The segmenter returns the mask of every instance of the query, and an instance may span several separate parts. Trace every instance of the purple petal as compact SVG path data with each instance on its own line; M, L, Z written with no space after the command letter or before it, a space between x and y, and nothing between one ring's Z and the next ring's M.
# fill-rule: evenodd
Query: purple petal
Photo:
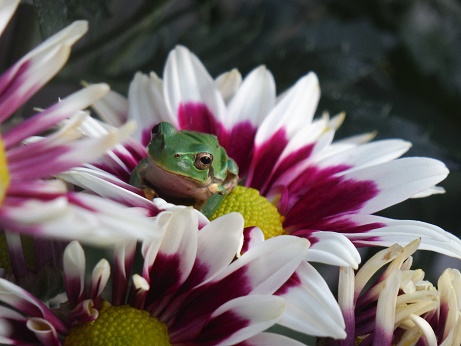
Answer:
M302 229L319 230L331 230L324 227L329 224L327 218L332 216L359 211L361 207L378 194L379 190L374 182L370 180L358 181L335 176L335 174L348 168L346 166L338 166L322 169L315 167L311 167L305 170L304 174L301 176L289 186L289 194L291 201L288 202L288 210L285 216L284 228L289 231Z

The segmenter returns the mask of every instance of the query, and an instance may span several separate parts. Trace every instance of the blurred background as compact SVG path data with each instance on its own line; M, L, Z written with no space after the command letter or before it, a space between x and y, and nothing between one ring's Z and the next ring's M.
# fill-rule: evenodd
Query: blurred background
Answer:
M23 117L32 114L34 107L45 107L80 87L80 81L109 83L114 90L125 94L134 73L154 71L161 76L167 54L177 44L185 45L198 55L213 76L236 67L244 74L263 63L273 72L280 93L309 71L316 71L323 91L317 114L327 111L333 114L343 111L347 114L346 121L338 132L337 138L377 130L377 138L402 138L413 143L409 156L430 156L444 161L452 173L441 185L447 190L446 194L408 201L383 211L381 215L394 218L420 220L435 224L457 235L461 236L461 147L461 3L454 0L354 0L346 1L294 0L233 0L172 1L130 0L25 0L0 40L0 66L2 71L45 38L77 19L87 19L90 24L90 31L75 47L68 64L22 111ZM436 280L445 266L460 267L459 261L438 256L435 261L425 253L416 256L432 281Z

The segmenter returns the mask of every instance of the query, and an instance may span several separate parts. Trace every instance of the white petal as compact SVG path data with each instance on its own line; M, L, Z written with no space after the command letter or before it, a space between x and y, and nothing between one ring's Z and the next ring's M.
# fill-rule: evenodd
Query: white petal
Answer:
M432 251L461 259L461 240L455 236L434 225L418 221L406 220L394 220L372 215L351 215L346 218L358 225L365 224L380 223L385 226L362 233L350 233L344 234L352 241L363 245L390 246L397 243L403 246L418 238L421 239L420 249Z
M180 104L188 102L197 102L205 104L217 121L223 122L226 111L224 102L212 79L199 59L186 48L182 46L177 46L168 56L164 73L164 91L167 107L171 115L177 117ZM177 124L176 120L173 124Z
M7 0L2 2L0 5L0 34L2 33L15 11L20 2L20 0Z
M0 299L3 303L16 308L19 311L32 317L42 317L49 322L53 324L57 331L61 333L65 333L68 331L68 327L55 315L41 302L30 293L12 283L4 279L0 279Z
M108 261L102 258L97 264L94 269L92 273L90 284L90 299L95 299L100 296L105 288L110 276L110 265Z
M355 290L354 283L355 279L354 274L354 270L350 267L341 267L340 272L338 286L338 303L342 312L344 318L347 337L345 338L350 342L355 340L355 309L354 294Z
M390 139L388 140L384 140L368 143L358 146L353 146L346 150L317 162L320 167L324 167L345 164L352 167L352 170L359 169L375 165L393 160L399 157L411 148L411 143L401 140L396 140Z
M438 183L448 175L448 170L442 162L433 159L412 157L414 158L404 158L362 169L343 175L344 179L351 179L354 181L373 181L377 186L379 192L376 196L367 202L361 209L361 213L367 214L371 214L403 201L415 195L420 192L424 191Z
M95 101L104 96L109 90L108 84L95 84L78 91L65 98L58 103L22 122L22 123L3 134L2 134L4 142L6 148L10 148L14 145L19 143L28 137L35 135L43 131L48 129L56 124L60 121L65 119L71 116L90 105Z
M7 90L1 90L2 97L0 99L2 114L0 114L0 122L2 122L10 116L18 107L24 103L48 81L60 70L67 60L69 56L71 47L87 30L89 24L85 21L76 21L48 39L26 55L1 76L1 81L0 86L7 86Z
M264 332L256 335L255 336L245 340L245 345L252 346L277 346L281 345L288 346L299 346L306 345L302 343L283 335L272 333Z
M85 285L85 280L86 258L83 249L78 241L72 241L66 248L63 255L63 270L69 299L73 304L77 304L84 293Z
M242 78L240 72L236 69L232 69L234 70L229 71L218 76L215 80L215 84L217 88L221 93L222 97L226 104L231 100L239 88L242 82Z
M131 186L109 174L104 172L82 167L78 167L60 174L57 176L65 181L80 187L94 192L99 195L130 206L144 208L148 210L156 210L154 203L147 199L131 191L130 192Z
M243 83L230 103L228 109L228 115L226 119L226 127L230 128L237 123L244 121L250 121L252 125L257 126L261 124L264 119L269 113L275 105L275 82L271 73L263 66L253 70L243 81Z
M286 94L265 119L259 128L255 140L256 145L260 145L270 138L274 133L283 128L288 138L290 138L301 128L305 125L311 122L320 96L320 91L317 78L314 73L310 73L299 80Z
M391 276L386 279L385 284L380 294L377 305L375 330L380 332L375 334L374 339L374 344L381 344L385 345L393 343L392 342L394 331L394 326L396 306L396 300L402 277L400 270L394 270Z
M327 284L320 274L308 262L302 262L296 273L299 280L299 284L290 286L288 285L281 295L287 302L287 311L279 322L279 324L306 334L325 337L331 337L337 339L343 339L346 337L344 320L338 304Z
M286 305L284 299L275 296L261 295L253 295L236 298L230 301L221 306L212 314L211 319L218 317L222 314L226 313L238 316L239 320L247 320L247 326L243 327L218 345L231 345L240 342L265 330L275 324L280 318L285 311Z
M44 319L42 318L30 318L26 324L27 328L34 333L37 338L43 345L47 345L51 346L54 345L58 346L62 344L59 341L57 333L53 325Z
M310 262L316 262L325 263L330 265L343 266L349 266L357 270L358 265L361 261L360 255L354 245L342 234L331 232L316 232L314 237L318 238L318 242L312 244L305 259Z
M111 90L105 97L93 103L92 107L101 118L106 122L114 126L120 126L127 121L128 109L129 106L127 98L116 92Z
M129 104L129 117L137 122L138 127L134 138L145 145L148 144L143 142L144 138L143 134L150 134L152 127L159 122L164 120L168 121L177 127L178 123L175 113L171 114L166 106L163 89L163 82L154 72L148 76L138 72L134 78L130 85L128 94Z
M230 213L218 218L207 225L198 232L197 243L198 241L197 254L197 259L201 265L207 268L207 276L202 279L202 283L211 278L230 264L236 255L242 240L242 234L244 222L243 217L238 213Z
M445 189L443 187L437 186L433 186L428 189L418 193L417 194L412 196L411 198L423 198L436 194L443 194L445 193Z
M415 315L411 314L413 315L410 315L411 320L415 323L424 334L424 336L426 340L427 345L432 346L437 346L438 344L437 339L435 335L431 325L424 319L419 316Z
M163 239L158 252L166 256L178 256L180 260L178 271L179 282L183 282L187 278L193 266L197 252L197 244L198 220L196 215L191 208L184 208L172 214L168 221Z
M240 268L245 267L246 275L251 282L251 287L247 288L254 294L271 294L287 281L292 274L298 267L307 254L309 243L306 239L290 236L277 236L269 239L253 247L234 262L216 277L213 281L217 281L231 274Z

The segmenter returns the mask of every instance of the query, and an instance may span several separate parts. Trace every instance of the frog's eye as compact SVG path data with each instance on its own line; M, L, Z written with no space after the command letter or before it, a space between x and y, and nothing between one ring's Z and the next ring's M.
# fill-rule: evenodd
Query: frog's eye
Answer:
M151 139L153 139L157 138L160 133L160 127L158 123L157 125L156 125L152 128L151 135Z
M206 152L202 152L197 154L196 153L194 165L197 169L201 170L205 170L206 169L212 164L213 158L212 154Z

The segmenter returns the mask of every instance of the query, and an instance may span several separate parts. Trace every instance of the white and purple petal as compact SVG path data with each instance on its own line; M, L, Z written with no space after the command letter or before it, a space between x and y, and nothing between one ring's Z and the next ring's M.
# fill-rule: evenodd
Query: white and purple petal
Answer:
M22 122L18 125L2 134L2 138L6 149L9 149L20 143L25 139L31 136L36 135L50 128L59 122L74 115L82 109L84 109L103 96L110 90L107 84L96 84L78 91L63 99L58 103Z
M45 41L25 56L6 71L0 78L0 106L2 110L0 117L0 123L2 123L32 96L62 68L69 56L71 47L82 35L86 33L88 25L86 21L76 21Z
M163 87L163 82L154 72L148 76L137 72L134 78L130 85L128 94L129 114L129 118L135 120L138 125L134 138L146 147L150 140L151 130L153 126L162 121L167 121L178 127L176 115L171 114L166 105Z
M182 46L177 46L169 55L165 67L163 85L166 104L170 114L174 116L175 121L173 123L177 128L197 131L215 134L219 136L226 113L226 108L223 100L211 77L199 59L186 48Z
M299 267L289 280L276 292L276 295L283 297L287 303L287 311L279 322L279 324L306 334L324 337L329 337L337 339L343 339L346 337L344 320L336 300L322 276L307 262L302 262ZM318 314L312 312L314 311L322 311Z
M216 345L232 345L243 341L267 329L276 323L281 317L285 311L286 303L284 299L275 296L265 295L253 295L236 298L224 304L214 311L209 320L201 331L200 335L193 340L197 343L204 342L210 342ZM174 333L171 337L174 343Z
M57 332L62 333L67 330L67 326L56 316L38 299L28 292L12 283L4 279L0 279L0 299L3 303L16 309L32 317L39 317L43 318L53 325Z

